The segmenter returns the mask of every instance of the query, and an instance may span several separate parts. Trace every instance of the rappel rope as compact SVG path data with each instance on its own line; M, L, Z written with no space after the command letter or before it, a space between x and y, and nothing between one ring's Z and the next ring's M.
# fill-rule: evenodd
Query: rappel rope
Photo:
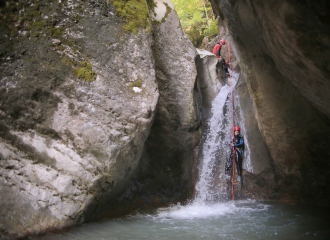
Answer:
M228 40L228 46L229 60L228 60L230 67L230 80L231 96L231 101L232 117L233 134L233 137L235 137L234 132L234 125L233 106L233 102L232 85L232 78L231 69L230 52L230 44ZM232 184L232 200L234 200L234 189L233 185L234 181L235 165L235 150L233 145L233 167ZM232 144L234 141L233 139Z

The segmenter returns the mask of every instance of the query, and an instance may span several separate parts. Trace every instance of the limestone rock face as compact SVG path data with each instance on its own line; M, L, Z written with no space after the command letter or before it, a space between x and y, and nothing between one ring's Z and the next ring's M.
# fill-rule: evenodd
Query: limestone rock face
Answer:
M329 109L330 97L328 93L330 89L328 41L330 35L325 10L330 6L326 0L313 4L306 1L300 2L283 0L279 1L229 1L225 0L218 2L212 0L212 6L218 14L232 38L232 46L241 68L247 91L242 89L241 94L248 94L252 104L255 118L264 143L267 147L271 156L268 168L264 166L264 173L268 172L266 179L264 175L257 176L259 182L270 182L279 199L321 199L329 201L329 168L328 161L330 154L329 149L325 143L329 141L329 120L330 114ZM254 184L260 193L266 189L268 184Z
M203 97L203 109L210 109L212 101L220 91L221 87L224 83L223 75L222 69L222 65L214 54L208 51L204 50L197 50L199 55L196 59L196 63L198 70L198 81L199 87Z
M151 14L152 18L153 32L154 41L153 45L156 70L156 77L160 94L156 116L148 140L146 141L145 158L145 165L148 165L152 172L153 177L163 186L163 194L167 195L173 192L175 196L193 192L193 169L196 168L198 146L200 138L200 132L199 130L200 122L196 114L197 110L195 104L197 98L196 93L196 87L197 73L195 65L196 50L182 30L179 19L170 0L158 0L154 2L158 5Z
M86 211L91 205L97 205L105 197L114 196L123 189L135 171L142 154L144 145L153 122L159 95L157 87L155 68L151 46L152 42L152 35L142 30L136 35L132 33L125 33L121 27L122 19L115 15L115 9L109 5L105 10L102 2L84 3L73 1L63 4L41 1L38 9L42 14L34 19L41 27L38 37L34 36L36 29L32 23L26 20L24 24L30 24L31 38L24 34L11 39L1 31L0 100L0 231L12 237L73 225L83 221L88 217ZM96 77L95 81L90 82L77 78L77 71L88 71L85 76ZM27 16L30 9L24 8ZM50 31L60 31L56 35Z
M195 103L196 95L196 70L195 63L196 51L182 30L178 18L171 1L156 1L157 7L148 9L147 4L142 4L149 16L145 25L127 29L128 20L120 17L115 7L106 1L83 2L75 1L40 1L1 4L0 65L0 232L3 237L14 238L70 226L86 221L96 220L104 216L113 216L126 213L141 205L162 204L189 197L193 186L193 175L200 136L199 125Z

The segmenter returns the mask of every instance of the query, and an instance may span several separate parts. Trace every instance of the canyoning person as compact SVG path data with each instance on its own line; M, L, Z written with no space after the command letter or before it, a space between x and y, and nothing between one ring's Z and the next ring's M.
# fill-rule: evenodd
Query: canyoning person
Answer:
M219 58L221 58L220 53L221 48L224 44L225 46L225 41L223 38L221 41L216 44L213 50L213 54L217 56Z
M225 61L225 59L220 56L221 60L222 60L223 68L225 71L227 76L231 75L229 73L228 64L231 64L227 62L229 61Z
M222 61L223 67L223 68L225 71L227 76L229 76L229 72L227 63L229 63L220 55L221 47L226 43L224 39L221 40L221 41L216 44L213 50L213 54L217 56L220 62L221 61Z
M242 136L240 134L240 127L236 126L234 129L234 135L230 140L230 145L229 143L230 150L226 163L225 170L226 180L230 180L233 174L231 169L233 165L233 153L235 156L235 163L238 175L237 180L237 181L241 181L242 167L242 161L244 145L244 141Z

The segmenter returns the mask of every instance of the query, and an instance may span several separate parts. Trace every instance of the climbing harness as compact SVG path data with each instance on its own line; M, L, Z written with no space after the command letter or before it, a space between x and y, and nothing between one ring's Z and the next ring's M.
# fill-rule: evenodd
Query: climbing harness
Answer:
M230 80L231 96L231 102L232 114L232 118L233 134L233 139L232 144L234 141L234 136L235 138L234 129L234 124L233 107L233 103L232 86L232 75L231 64L229 64L230 66ZM233 167L232 184L232 200L234 200L234 190L233 185L234 181L235 165L235 149L233 145ZM228 47L229 59L229 63L231 63L230 56L230 44L228 40Z

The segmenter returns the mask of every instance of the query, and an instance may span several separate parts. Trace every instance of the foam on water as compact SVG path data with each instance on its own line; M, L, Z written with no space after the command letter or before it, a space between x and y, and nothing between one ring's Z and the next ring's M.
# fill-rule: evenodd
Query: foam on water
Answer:
M232 132L231 110L226 113L224 111L225 104L231 109L230 103L228 100L231 90L231 88L229 84L223 86L218 94L212 103L211 116L208 122L208 127L209 127L203 147L202 152L202 161L199 167L199 180L196 185L197 197L196 195L195 203L203 204L210 200L214 199L216 195L226 187L224 186L219 186L215 187L213 183L215 178L219 178L224 179L224 165L228 148L222 136L229 136ZM239 77L238 73L232 72L232 88L234 89ZM222 169L219 175L215 175L214 169L217 164Z
M207 218L220 216L234 214L238 212L264 211L268 209L269 205L258 203L253 200L246 200L244 201L233 201L221 203L218 203L207 205L200 204L195 202L189 205L183 206L179 204L171 207L165 208L159 208L158 213L155 219L190 219Z

